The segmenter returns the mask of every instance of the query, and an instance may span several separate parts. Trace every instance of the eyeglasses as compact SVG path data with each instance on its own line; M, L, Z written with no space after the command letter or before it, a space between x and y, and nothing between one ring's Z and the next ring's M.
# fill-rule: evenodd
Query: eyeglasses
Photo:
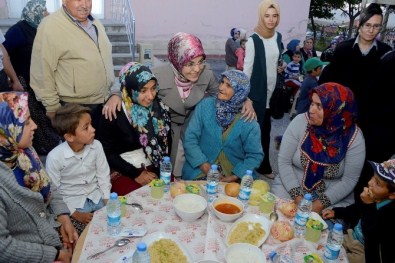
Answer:
M202 59L201 61L200 59L200 61L196 63L192 62L187 63L185 66L186 67L190 70L194 69L197 65L200 68L204 67L205 63L206 63L206 61Z
M373 24L365 23L367 24L363 24L362 26L364 29L371 30L372 28L376 31L380 30L382 27L382 25L381 24L377 24L371 25Z

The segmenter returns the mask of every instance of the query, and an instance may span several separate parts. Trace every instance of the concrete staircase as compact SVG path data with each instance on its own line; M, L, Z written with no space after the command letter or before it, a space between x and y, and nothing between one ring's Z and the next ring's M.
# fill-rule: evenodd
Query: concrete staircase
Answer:
M109 20L101 20L101 21L105 27L106 32L113 46L112 52L113 54L114 73L117 78L119 72L123 65L133 60L132 59L132 54L131 54L128 42L128 38L126 34L125 26L123 24L119 23ZM9 27L13 25L18 22L18 19L2 19L0 22L0 28L4 35ZM135 61L138 61L138 54L136 54Z

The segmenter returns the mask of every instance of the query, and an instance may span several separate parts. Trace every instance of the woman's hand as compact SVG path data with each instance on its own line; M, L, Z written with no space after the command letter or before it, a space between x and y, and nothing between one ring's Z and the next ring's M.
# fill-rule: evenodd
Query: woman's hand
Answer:
M139 176L135 178L135 181L141 185L143 186L150 183L153 180L157 178L156 174L148 171L146 170L144 170Z
M56 260L57 261L64 262L62 263L67 263L71 262L72 256L72 250L70 249L64 248L60 250L58 257Z
M284 71L287 66L287 64L283 61L282 65L280 65L277 67L277 71L278 73L282 73Z
M313 201L312 204L312 211L316 212L316 213L320 214L321 212L324 208L324 207L320 200L316 199L318 200Z
M82 223L87 224L91 221L93 217L93 213L91 213L75 211L72 215L73 218L78 221Z
M71 222L70 217L67 215L61 215L57 217L57 221L62 224L61 225L60 230L63 240L64 247L72 251L76 244L78 239L78 234L75 229Z
M235 182L239 179L238 178L237 176L232 174L233 175L227 176L222 176L221 174L220 181L223 182Z
M199 166L200 170L204 173L203 174L207 175L207 174L211 168L211 165L207 162Z
M322 218L325 219L331 219L335 217L335 211L331 209L327 209L323 211L322 212Z
M103 115L105 115L105 118L110 120L111 122L112 120L112 118L116 119L117 117L117 111L120 111L121 109L121 98L116 95L112 95L108 100L103 107L102 112Z
M245 120L245 121L249 121L251 122L258 119L257 118L257 117L253 107L252 101L251 100L247 98L248 99L244 102L241 113L242 113L241 119L242 118L246 119Z

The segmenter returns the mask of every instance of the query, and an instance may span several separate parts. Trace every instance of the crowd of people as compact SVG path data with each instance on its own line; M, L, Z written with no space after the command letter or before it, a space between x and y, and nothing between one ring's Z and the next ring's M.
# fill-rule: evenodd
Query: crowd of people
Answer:
M0 232L0 262L70 262L76 241L97 210L105 206L112 191L124 195L158 178L161 159L170 155L173 166L173 176L188 180L205 180L211 164L218 164L222 182L239 182L246 170L253 170L253 178L261 175L272 180L272 191L276 196L300 202L305 193L312 194L314 211L322 215L324 219L337 220L349 228L344 243L350 262L395 262L390 244L392 235L385 235L393 213L395 194L395 161L391 160L395 150L394 129L390 119L395 113L393 83L395 64L395 51L376 38L382 26L383 15L379 4L371 4L361 13L357 37L340 42L334 40L318 59L313 39L293 39L284 48L282 34L276 30L280 22L280 7L275 0L263 0L258 7L258 20L253 32L248 38L244 29L232 28L225 45L226 72L221 73L219 84L207 60L200 38L190 33L178 32L168 42L168 63L151 69L137 62L128 62L121 70L117 81L114 77L110 42L100 21L91 15L92 1L64 0L61 8L51 15L47 13L45 0L29 0L22 12L22 19L0 37ZM286 87L292 88L296 109L282 139L278 155L279 174L273 173L269 155L272 116L270 106L270 100L282 74L286 78ZM35 149L48 156L44 167Z

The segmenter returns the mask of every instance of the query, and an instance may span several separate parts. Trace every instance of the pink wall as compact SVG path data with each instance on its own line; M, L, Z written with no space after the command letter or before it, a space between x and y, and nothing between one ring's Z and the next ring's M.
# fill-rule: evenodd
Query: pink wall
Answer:
M167 42L174 33L181 31L193 33L197 35L203 42L207 53L217 54L218 53L223 54L224 44L232 27L241 27L248 31L247 36L251 33L257 22L258 18L257 9L261 0L201 0L197 1L185 0L168 0L164 1L150 0L136 0L132 2L134 14L136 18L136 39L140 42L154 43L154 54L156 48L159 54L166 49ZM310 0L278 0L281 10L281 21L277 31L282 33L285 46L292 38L304 39L307 26Z

